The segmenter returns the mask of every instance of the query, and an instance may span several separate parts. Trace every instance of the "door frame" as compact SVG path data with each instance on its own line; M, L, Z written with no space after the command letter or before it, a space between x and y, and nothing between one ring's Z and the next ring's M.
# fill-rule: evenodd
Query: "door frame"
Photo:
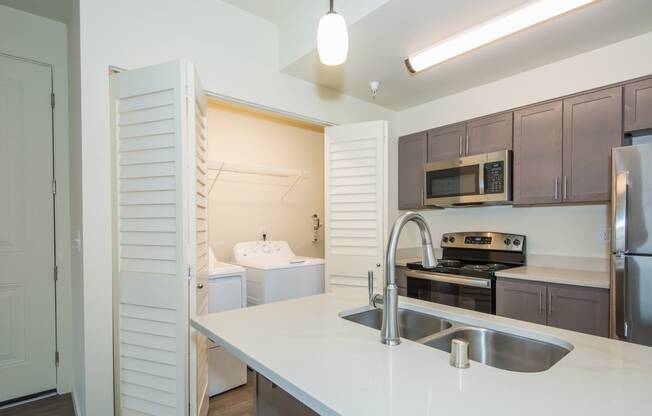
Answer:
M63 279L60 279L59 272L59 267L57 258L61 255L66 255L68 251L59 252L57 244L57 224L61 220L57 213L57 205L59 192L57 188L57 170L58 162L66 162L57 157L56 150L56 127L55 110L56 106L55 85L54 65L52 64L28 58L21 57L0 51L0 57L19 61L47 68L50 73L50 94L51 98L50 117L50 139L52 167L50 174L50 178L52 185L52 200L53 228L52 251L53 255L52 274L52 288L54 295L54 319L55 323L54 334L55 356L51 358L55 361L55 388L58 393L63 393L66 388L62 383L61 377L60 358L60 354L62 350L60 343L60 332L65 320L59 310L62 303L61 294L58 288L60 282L64 283ZM25 396L26 399L33 399L34 396L47 395L49 392L36 392L32 395ZM65 279L66 284L69 285L69 280ZM7 402L14 402L13 398ZM20 401L23 398L15 398Z

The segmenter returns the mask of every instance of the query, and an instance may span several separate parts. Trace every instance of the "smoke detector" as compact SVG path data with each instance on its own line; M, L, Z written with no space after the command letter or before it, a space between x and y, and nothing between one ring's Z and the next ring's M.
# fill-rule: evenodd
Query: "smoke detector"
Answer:
M372 94L372 98L373 96L374 100L380 87L380 81L376 80L369 82L369 84L370 90Z

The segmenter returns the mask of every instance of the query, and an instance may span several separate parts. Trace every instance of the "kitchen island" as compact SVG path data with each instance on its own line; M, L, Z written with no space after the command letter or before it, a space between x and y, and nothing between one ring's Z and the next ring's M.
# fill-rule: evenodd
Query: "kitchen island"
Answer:
M547 415L652 415L652 348L612 340L402 297L399 306L465 324L497 330L572 348L570 352L549 370L537 373L524 373L502 370L472 361L469 369L457 369L450 366L448 353L405 339L399 346L389 347L379 342L379 331L341 318L341 314L366 309L367 298L363 295L332 293L202 316L192 321L193 326L310 408L321 415Z

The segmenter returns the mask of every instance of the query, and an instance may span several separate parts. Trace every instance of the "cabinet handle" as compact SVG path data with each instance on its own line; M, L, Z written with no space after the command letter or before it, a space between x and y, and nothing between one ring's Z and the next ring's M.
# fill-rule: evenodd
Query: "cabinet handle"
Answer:
M539 290L539 314L543 314L543 294L541 290Z
M460 134L459 139L459 155L462 156L463 154L463 138Z
M469 138L467 133L466 138L466 145L465 154L468 155L469 153Z
M554 199L557 200L558 200L558 196L559 194L558 190L559 186L559 177L555 177L554 188Z
M196 289L202 289L204 288L204 284L202 283L197 283L196 287L198 288Z
M567 177L568 176L564 175L563 184L563 196L564 202L567 198Z
M552 302L552 294L550 290L549 289L548 298L548 312L550 315L553 311Z

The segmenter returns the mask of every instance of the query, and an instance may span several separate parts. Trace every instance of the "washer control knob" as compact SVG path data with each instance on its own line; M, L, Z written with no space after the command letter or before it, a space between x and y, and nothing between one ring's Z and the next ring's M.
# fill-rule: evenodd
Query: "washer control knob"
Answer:
M446 243L449 241L449 238L446 236L443 236L442 240L445 244Z
M449 241L450 243L454 243L455 239L455 237L451 236L450 238L449 236Z
M514 245L518 247L518 245L519 247L521 243L519 239L515 239L513 242Z
M505 239L504 240L504 244L508 246L513 242L508 238L507 238Z

